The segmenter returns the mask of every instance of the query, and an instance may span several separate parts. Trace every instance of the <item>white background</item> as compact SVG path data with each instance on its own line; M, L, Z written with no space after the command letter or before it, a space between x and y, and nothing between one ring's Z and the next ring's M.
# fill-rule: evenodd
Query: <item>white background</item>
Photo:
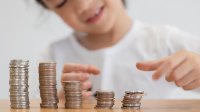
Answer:
M70 32L70 29L63 25L59 18L54 15L47 12L43 10L31 0L0 0L0 85L0 99L5 99L9 98L9 61L12 59L26 59L30 60L30 95L32 99L33 97L32 92L34 83L37 81L36 79L38 75L37 70L38 62L42 60L40 60L40 55L51 42L55 41L64 37ZM170 24L178 27L184 31L191 33L195 35L200 36L200 0L129 0L128 7L128 11L130 15L134 18L147 23L158 24ZM191 94L190 97L199 97ZM177 99L179 95L181 94L177 94Z

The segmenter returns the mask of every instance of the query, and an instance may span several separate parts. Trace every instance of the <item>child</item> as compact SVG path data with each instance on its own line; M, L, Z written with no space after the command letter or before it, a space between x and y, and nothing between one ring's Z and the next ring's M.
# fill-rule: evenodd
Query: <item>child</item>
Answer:
M56 42L50 46L49 53L51 60L57 61L59 69L63 68L62 70L61 81L74 80L78 80L82 82L83 97L90 97L97 89L110 90L114 90L117 98L122 97L125 91L130 90L134 90L136 91L141 90L148 94L145 98L173 98L172 94L180 87L186 90L194 90L200 88L200 56L198 53L200 50L200 40L173 27L167 26L155 26L144 24L138 21L131 19L126 12L124 2L123 0L38 0L36 1L47 9L52 11L62 18L65 23L74 29L74 33L67 38L63 40ZM61 89L59 94L60 98L63 98L63 90ZM141 72L144 71L154 71L153 76L151 72ZM92 89L92 92L87 90Z

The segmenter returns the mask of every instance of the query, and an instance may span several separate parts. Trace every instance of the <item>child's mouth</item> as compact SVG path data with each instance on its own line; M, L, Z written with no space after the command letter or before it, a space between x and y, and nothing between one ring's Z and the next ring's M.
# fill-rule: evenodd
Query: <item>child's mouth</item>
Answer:
M97 22L101 17L102 16L104 7L102 6L103 7L99 8L93 16L86 20L87 23L93 24Z

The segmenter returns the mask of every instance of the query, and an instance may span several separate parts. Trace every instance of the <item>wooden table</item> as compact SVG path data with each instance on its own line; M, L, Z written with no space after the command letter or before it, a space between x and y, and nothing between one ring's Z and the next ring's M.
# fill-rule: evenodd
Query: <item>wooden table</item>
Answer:
M113 109L94 109L96 102L97 101L93 100L84 101L82 109L64 109L64 103L61 102L58 109L41 109L39 105L40 104L40 100L31 100L30 109L10 109L9 104L10 106L10 104L9 100L0 100L0 112L200 112L200 100L143 100L142 103L142 108L139 110L129 110L121 109L121 104L120 100L116 100L115 103L115 107L114 105Z

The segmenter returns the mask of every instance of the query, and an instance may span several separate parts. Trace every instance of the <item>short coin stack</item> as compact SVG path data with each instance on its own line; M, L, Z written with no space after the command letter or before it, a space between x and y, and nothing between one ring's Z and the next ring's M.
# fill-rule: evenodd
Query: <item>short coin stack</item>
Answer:
M58 104L59 100L57 95L56 80L56 63L52 62L47 62L45 63L40 63L39 66L39 80L40 84L39 88L40 90L41 102L40 107L43 108L50 108L54 109L58 108Z
M10 96L11 108L16 109L25 109L29 108L29 96L28 87L29 89L28 80L28 75L29 71L28 69L29 65L29 61L19 60L11 60L10 63L10 82L9 80L10 88Z
M115 95L113 91L106 91L100 90L96 92L97 94L96 98L97 100L97 104L95 108L104 108L111 109L113 106L115 101L114 98Z
M81 82L79 81L64 81L63 83L65 94L65 108L68 109L77 109L81 108L82 104L82 99L81 86Z
M130 91L126 91L125 94L124 98L122 102L123 103L122 106L123 109L131 109L129 108L139 109L141 106L141 102L140 102L142 98L142 97L144 94L144 92L142 91L134 92Z

